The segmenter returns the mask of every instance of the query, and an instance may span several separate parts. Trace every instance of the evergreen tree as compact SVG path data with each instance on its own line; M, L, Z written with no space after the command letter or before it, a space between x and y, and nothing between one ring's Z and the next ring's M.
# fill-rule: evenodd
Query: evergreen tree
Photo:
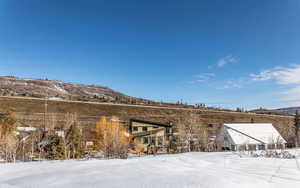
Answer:
M57 135L56 135L49 137L49 143L45 149L47 153L47 158L50 159L55 160L64 159L65 155L65 150L64 145L63 138Z
M84 152L84 147L82 131L79 125L78 121L74 121L67 132L66 137L66 138L68 149L70 152L70 157L73 158L80 158L83 156Z
M296 137L295 139L296 147L299 147L299 137L300 123L300 114L298 112L297 110L294 118L295 137Z

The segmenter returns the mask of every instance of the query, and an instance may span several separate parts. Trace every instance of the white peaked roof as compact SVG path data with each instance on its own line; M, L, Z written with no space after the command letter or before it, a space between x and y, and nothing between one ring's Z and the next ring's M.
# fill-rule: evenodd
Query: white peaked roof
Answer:
M235 145L236 144L263 144L282 143L286 143L286 142L276 129L275 129L271 123L237 123L235 124L224 124L224 129L228 131L227 132L231 138Z

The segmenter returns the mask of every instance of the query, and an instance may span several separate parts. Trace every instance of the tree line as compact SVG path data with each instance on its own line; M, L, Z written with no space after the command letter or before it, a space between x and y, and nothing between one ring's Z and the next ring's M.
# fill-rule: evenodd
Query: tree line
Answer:
M87 156L89 151L97 151L103 158L127 158L129 150L134 148L138 144L134 140L127 127L116 117L100 117L99 121L94 126L94 131L90 137L86 138L86 133L81 125L76 114L65 114L65 122L59 125L50 124L46 127L36 127L35 131L29 130L26 131L17 129L22 125L18 121L13 111L9 107L3 112L4 116L0 116L0 160L8 162L42 160L54 160L77 159L81 159ZM198 122L197 114L192 114L188 113L177 121L173 128L175 133L170 140L170 147L173 152L208 151L216 151L215 143L210 140L210 125L204 125ZM300 141L300 115L297 111L294 118L294 142L296 147L299 147ZM87 145L88 142L92 142L92 145Z
M91 140L94 142L92 148L88 148L86 144L87 140L83 129L81 126L76 114L65 114L65 122L59 126L35 127L34 130L30 127L22 127L24 130L19 129L21 124L17 120L13 111L9 108L5 110L4 115L0 120L0 161L11 162L22 161L45 160L54 160L77 159L83 159L89 150L101 151L102 156L109 158L126 158L127 156L129 146L132 139L125 126L124 126L118 121L116 117L109 119L102 116L95 126L96 133ZM31 128L27 132L26 128Z

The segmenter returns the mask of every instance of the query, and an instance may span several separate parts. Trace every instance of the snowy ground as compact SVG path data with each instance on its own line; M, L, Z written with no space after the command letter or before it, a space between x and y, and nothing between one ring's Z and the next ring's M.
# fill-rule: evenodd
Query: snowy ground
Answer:
M229 153L190 153L173 155L153 156L142 157L125 160L103 160L52 162L19 163L17 164L0 164L0 188L101 188L186 188L253 188L281 188L300 187L300 159L283 159L261 158L240 158L237 154Z

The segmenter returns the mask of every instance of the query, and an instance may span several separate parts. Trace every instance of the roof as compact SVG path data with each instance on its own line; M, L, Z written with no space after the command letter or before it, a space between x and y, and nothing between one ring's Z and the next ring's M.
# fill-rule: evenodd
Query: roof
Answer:
M275 129L271 123L238 123L234 124L224 124L224 127L227 131L231 138L235 145L236 144L265 144L278 143L278 142L282 143L286 143L286 142L276 129Z
M138 137L142 137L157 133L158 132L164 130L164 128L157 128L159 129L149 130L151 131L146 131L135 133L133 133L133 137L136 137L134 138Z
M164 127L172 127L172 125L168 124L166 124L155 122L148 121L135 119L130 119L130 125L132 125L132 122L135 122L148 124Z
M1 114L0 112L0 119L7 117L4 115L6 114Z
M17 127L18 132L19 131L22 131L27 132L36 131L36 128L34 127L24 127L21 126Z

